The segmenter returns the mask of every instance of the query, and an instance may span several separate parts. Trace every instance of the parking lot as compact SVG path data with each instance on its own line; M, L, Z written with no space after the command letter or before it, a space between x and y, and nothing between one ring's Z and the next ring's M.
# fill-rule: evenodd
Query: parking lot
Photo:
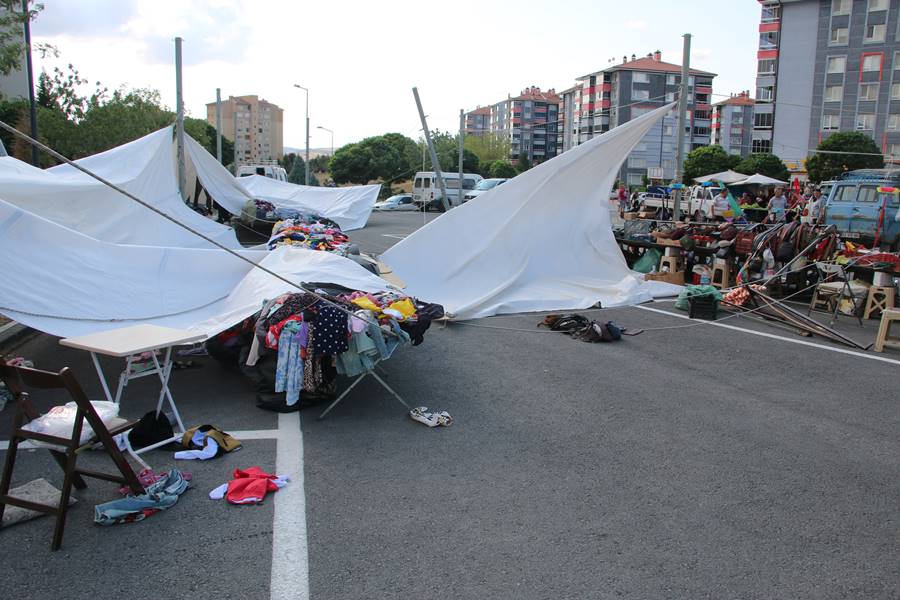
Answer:
M176 464L170 451L147 454L156 469L181 468L193 472L193 484L175 506L140 523L103 528L93 525L93 505L117 497L112 485L91 481L70 512L62 550L49 552L53 519L39 519L1 532L4 586L19 598L195 597L355 599L388 598L900 598L900 408L896 386L900 353L857 351L741 317L710 323L689 321L667 301L650 305L579 312L645 332L613 344L587 344L536 327L538 315L504 316L430 329L422 346L404 348L382 366L386 381L412 405L450 411L452 427L429 429L409 419L400 405L372 380L365 380L323 421L315 408L283 416L258 410L249 383L206 357L196 367L173 372L172 389L187 424L212 423L244 440L244 449L211 461ZM234 470L255 465L292 477L291 483L259 506L231 506L206 496ZM51 371L70 365L93 399L101 390L86 353L58 346L57 339L38 333L7 350ZM351 235L364 251L380 253L423 224L422 213L373 214L368 227ZM59 486L63 477L45 451L20 452L14 485L41 476ZM130 384L122 406L126 417L138 417L156 405L154 383L145 379ZM840 331L871 343L877 324L841 319ZM13 410L0 411L0 434L5 440ZM45 409L61 396L39 399ZM102 457L88 455L84 462L102 464ZM438 248L430 260L440 269Z

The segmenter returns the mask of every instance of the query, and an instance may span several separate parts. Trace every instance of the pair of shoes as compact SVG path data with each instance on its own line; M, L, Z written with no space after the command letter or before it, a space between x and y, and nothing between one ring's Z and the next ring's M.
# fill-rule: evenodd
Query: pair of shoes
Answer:
M299 401L292 405L287 405L286 400L283 395L261 395L257 394L257 407L261 409L279 413L288 413L300 411L300 403Z

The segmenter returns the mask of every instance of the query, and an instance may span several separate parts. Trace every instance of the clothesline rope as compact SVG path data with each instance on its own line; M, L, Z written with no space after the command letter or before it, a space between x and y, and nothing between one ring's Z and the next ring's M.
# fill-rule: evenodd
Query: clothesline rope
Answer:
M335 302L313 291L306 289L301 285L265 267L260 265L204 234L181 222L150 204L64 156L58 152L0 120L0 128L24 140L55 158L76 169L116 191L133 201L225 252L283 282L303 293L309 293L328 305L332 306L343 312L349 317L357 318L371 324L378 324L365 318L356 316L354 312ZM389 331L391 335L399 337L395 332Z

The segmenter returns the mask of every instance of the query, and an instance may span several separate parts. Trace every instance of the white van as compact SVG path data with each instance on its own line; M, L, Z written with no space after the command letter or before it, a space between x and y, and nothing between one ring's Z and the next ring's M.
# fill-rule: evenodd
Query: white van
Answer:
M427 208L442 208L440 188L434 172L417 172L414 179L413 188L413 199L416 204ZM459 206L462 202L462 198L466 192L474 189L483 178L478 174L463 173L463 194L459 194L459 172L441 172L444 182L450 206Z
M255 164L251 165L243 165L238 168L237 178L255 175L259 175L280 181L287 181L287 173L284 168L275 164Z

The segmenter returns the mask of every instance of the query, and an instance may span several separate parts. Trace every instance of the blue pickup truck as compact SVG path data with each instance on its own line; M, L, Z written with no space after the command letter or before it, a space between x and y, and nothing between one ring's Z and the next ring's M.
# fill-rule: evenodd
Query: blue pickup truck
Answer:
M900 223L894 219L900 208L900 193L878 192L878 187L890 187L900 189L900 170L890 169L863 169L844 173L839 180L831 181L825 208L825 224L836 226L842 238L859 241L868 246L872 245L877 232L879 232L879 245L897 251L900 247Z

